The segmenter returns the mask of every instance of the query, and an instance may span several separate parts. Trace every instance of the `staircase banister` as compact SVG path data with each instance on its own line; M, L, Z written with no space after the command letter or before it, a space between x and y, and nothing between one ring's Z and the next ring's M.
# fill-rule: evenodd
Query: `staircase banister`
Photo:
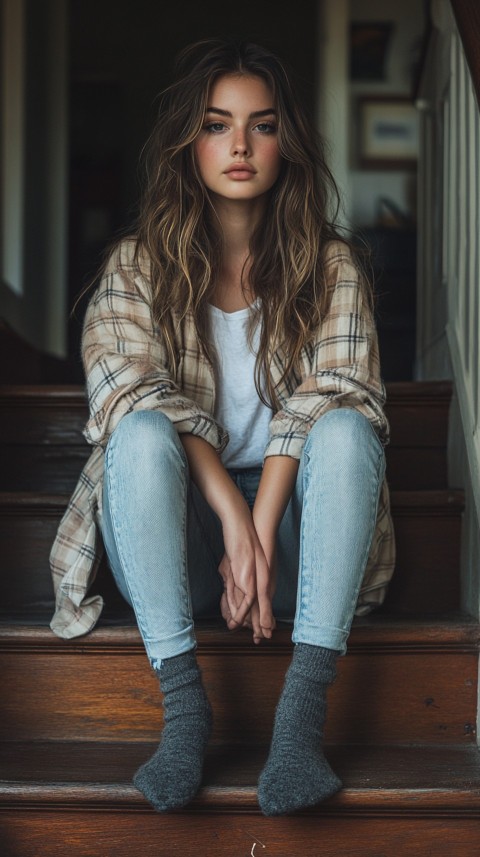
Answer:
M475 0L450 0L464 49L468 64L471 73L478 104L480 109L480 4Z

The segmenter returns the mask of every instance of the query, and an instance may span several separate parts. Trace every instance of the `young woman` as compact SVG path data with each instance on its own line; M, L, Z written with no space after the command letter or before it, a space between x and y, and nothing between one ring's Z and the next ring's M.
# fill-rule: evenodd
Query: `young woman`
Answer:
M159 748L133 780L158 812L185 806L198 791L213 717L195 657L194 619L220 611L229 629L250 627L255 644L272 637L277 619L294 619L293 656L278 705L269 757L259 779L258 800L265 815L283 814L320 802L342 787L321 751L327 688L335 678L337 656L344 654L353 616L381 603L393 568L393 542L383 448L389 437L369 290L347 242L340 238L328 213L335 187L318 142L281 61L259 46L214 40L191 45L179 58L175 81L164 93L159 116L147 147L147 180L136 235L117 243L86 313L82 346L91 412L85 435L94 448L58 532L51 558L57 601L52 630L70 638L92 629L102 609L101 597L87 595L104 546L119 590L133 607L151 665L159 677L164 698L165 723Z

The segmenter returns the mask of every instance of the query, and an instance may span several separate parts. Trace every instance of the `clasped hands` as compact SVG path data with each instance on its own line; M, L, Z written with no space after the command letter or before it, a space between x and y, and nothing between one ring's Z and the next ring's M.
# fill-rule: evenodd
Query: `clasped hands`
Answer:
M218 570L224 582L224 590L221 600L221 612L229 630L235 630L241 627L250 627L253 631L253 640L257 645L264 639L270 639L276 624L272 609L272 600L275 589L276 567L275 536L261 538L255 527L254 520L249 510L240 519L223 525L225 551Z

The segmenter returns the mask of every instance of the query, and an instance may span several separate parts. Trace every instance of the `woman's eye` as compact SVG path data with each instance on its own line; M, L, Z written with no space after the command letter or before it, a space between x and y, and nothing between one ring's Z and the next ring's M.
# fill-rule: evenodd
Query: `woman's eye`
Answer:
M225 126L223 123L219 122L212 122L210 123L209 123L204 126L204 130L205 130L210 133L218 133L224 130Z
M262 133L269 134L275 133L277 129L275 123L266 122L264 123L260 123L254 127Z

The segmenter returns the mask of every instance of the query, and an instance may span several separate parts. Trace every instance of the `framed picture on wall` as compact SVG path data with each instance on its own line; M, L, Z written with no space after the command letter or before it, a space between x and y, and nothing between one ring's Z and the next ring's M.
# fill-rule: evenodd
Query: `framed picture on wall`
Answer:
M388 96L366 96L358 98L358 146L357 151L359 167L366 169L415 169L418 156L418 114L415 106L410 99L400 96L396 97Z

